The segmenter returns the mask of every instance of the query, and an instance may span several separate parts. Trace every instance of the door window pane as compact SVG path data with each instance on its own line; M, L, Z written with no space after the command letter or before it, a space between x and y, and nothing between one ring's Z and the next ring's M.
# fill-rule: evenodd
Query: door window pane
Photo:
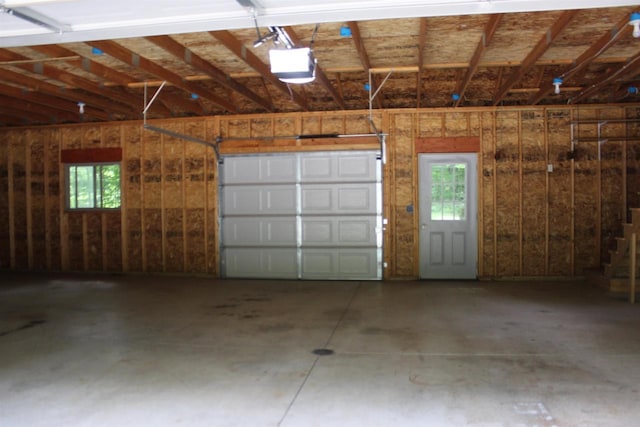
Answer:
M431 170L431 220L438 221L464 221L466 218L466 164L450 164L433 164Z

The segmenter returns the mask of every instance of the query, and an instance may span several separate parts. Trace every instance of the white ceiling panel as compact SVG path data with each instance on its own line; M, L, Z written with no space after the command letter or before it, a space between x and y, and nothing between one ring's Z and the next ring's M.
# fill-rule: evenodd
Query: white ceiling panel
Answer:
M622 6L635 5L634 1L616 0L390 0L242 0L255 4L257 8L245 8L235 0L135 0L0 0L0 42L0 46L6 47L132 37L229 29L248 28L253 26L252 10L256 13L259 25L291 25L315 23L414 17L499 13ZM13 9L18 14L35 14L66 29L57 31L34 24L11 14Z

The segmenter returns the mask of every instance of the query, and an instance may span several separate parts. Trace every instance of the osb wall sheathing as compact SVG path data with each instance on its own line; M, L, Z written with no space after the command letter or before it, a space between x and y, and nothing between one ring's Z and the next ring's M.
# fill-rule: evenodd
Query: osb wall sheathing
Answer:
M627 207L640 206L640 124L621 120L640 118L640 108L629 106L600 108L559 106L543 108L392 110L374 112L376 127L387 134L387 163L383 170L384 214L388 221L384 238L385 278L417 278L419 266L419 199L418 164L414 146L416 137L479 137L482 145L478 157L478 272L480 277L573 277L608 260L608 249L621 231L621 224L628 219ZM0 242L0 269L154 272L217 275L219 263L218 242L218 181L216 156L210 147L144 130L139 122L128 122L0 130L0 210ZM154 125L211 142L218 136L226 138L258 138L257 142L224 141L225 148L254 152L298 149L308 142L276 138L302 134L362 134L371 132L367 111L211 117L160 121ZM66 212L64 196L64 170L59 161L61 149L122 147L122 209L118 212ZM598 124L573 125L575 147L571 142L572 122L611 119L611 123L601 128L600 135L609 139L598 148Z

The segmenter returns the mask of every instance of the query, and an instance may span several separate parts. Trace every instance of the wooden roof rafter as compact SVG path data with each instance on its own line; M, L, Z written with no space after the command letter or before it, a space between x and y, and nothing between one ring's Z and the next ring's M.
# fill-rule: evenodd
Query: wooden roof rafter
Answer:
M347 24L351 31L353 41L361 63L363 66L365 71L369 73L372 68L360 31L358 23L354 21L349 21ZM371 76L371 86L369 90L370 95L376 93L380 85L379 77L375 74ZM376 96L375 99L378 108L383 108L383 104L380 96Z
M25 90L17 87L0 83L0 94L17 99L24 103L28 103L55 108L61 111L79 114L79 109L77 103L66 100L56 97L37 92ZM110 120L110 115L100 110L89 108L87 114L92 117L102 120ZM76 120L79 120L79 116L76 116Z
M0 79L17 85L21 87L28 88L33 91L68 100L77 103L80 99L86 104L84 113L101 119L102 114L100 110L112 118L111 113L121 114L128 117L132 117L132 109L118 103L114 103L102 97L89 93L81 93L63 88L36 78L14 72L0 67Z
M632 57L625 63L616 68L612 69L610 73L606 77L597 79L597 80L590 83L587 88L574 97L572 97L568 102L572 104L580 102L582 100L599 92L603 89L609 87L619 79L623 79L626 77L632 77L640 72L640 52Z
M282 92L288 95L292 101L304 110L309 111L309 106L307 100L297 92L293 90L286 84L279 80L276 76L271 73L269 66L244 46L242 42L238 39L229 31L225 30L219 31L212 31L208 33L222 43L225 47L255 70L266 80L273 84Z
M454 107L458 107L464 98L465 92L470 82L477 70L484 52L491 42L500 23L503 17L503 14L492 14L485 26L483 33L471 59L469 65L463 78L457 83L455 91L459 98L454 102Z
M576 10L566 10L560 16L539 40L533 49L527 55L520 66L506 81L500 88L494 97L493 102L494 106L499 104L513 86L518 83L536 62L544 54L570 22L579 12Z
M46 117L54 118L54 121L61 122L73 122L82 121L77 108L75 113L73 113L59 109L53 106L49 106L41 104L27 103L18 98L0 95L0 103L2 107L17 111L21 111L24 114L40 118L43 116Z
M272 102L263 98L202 57L198 55L185 46L170 37L171 36L152 36L146 37L146 39L178 58L182 59L187 64L205 73L218 83L231 90L236 92L270 112L274 112L275 108Z
M238 113L236 106L209 90L193 82L185 80L177 74L138 54L113 41L94 41L86 44L95 47L101 50L105 53L133 67L141 69L162 79L183 90L208 100L230 112Z
M329 80L324 71L320 65L316 65L316 78L321 85L326 89L333 98L340 108L344 110L346 109L346 105L342 96L336 89L333 85ZM302 46L301 39L298 37L293 28L288 26L284 29L290 37L293 42L295 46Z
M629 17L625 14L623 18L613 27L605 33L576 59L560 76L565 81L583 71L595 60L618 41L626 35L632 32L632 27L628 25ZM552 78L542 84L540 89L536 94L532 95L528 101L532 105L536 105L548 94L554 89Z
M416 84L417 84L417 108L420 108L422 103L422 95L423 90L422 83L422 76L424 71L424 67L425 57L424 52L426 47L427 37L427 31L428 27L427 22L427 18L420 18L420 25L418 41L418 68Z
M140 82L127 74L113 69L86 57L80 57L81 67L84 71L95 75L105 80L105 83L111 83L127 87L130 87ZM165 107L161 112L166 116L171 115L171 110L174 104L179 106L185 110L198 114L203 114L204 110L199 104L190 102L172 94L164 94L161 102ZM44 45L40 46L33 46L32 49L53 57L71 57L78 54L71 50L59 45ZM66 61L74 66L76 61Z
M109 102L107 104L112 105L116 103L122 106L122 109L130 113L135 110L130 106L136 103L136 98L130 95L108 88L104 87L97 83L48 64L39 62L28 64L17 64L15 66L31 73L38 74L63 83L69 87L81 89L92 94L106 98ZM7 49L0 49L0 60L4 61L19 60L25 60L32 59L22 55L11 51ZM87 100L81 99L76 100L88 104Z

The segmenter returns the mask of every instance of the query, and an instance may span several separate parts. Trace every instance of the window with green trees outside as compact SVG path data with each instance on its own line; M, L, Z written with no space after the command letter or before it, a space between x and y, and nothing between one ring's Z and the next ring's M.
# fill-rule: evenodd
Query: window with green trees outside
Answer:
M464 221L466 218L466 164L433 164L431 171L431 220L436 221Z
M83 164L81 165L67 165L67 188L68 192L67 205L68 209L120 209L121 203L120 164Z

